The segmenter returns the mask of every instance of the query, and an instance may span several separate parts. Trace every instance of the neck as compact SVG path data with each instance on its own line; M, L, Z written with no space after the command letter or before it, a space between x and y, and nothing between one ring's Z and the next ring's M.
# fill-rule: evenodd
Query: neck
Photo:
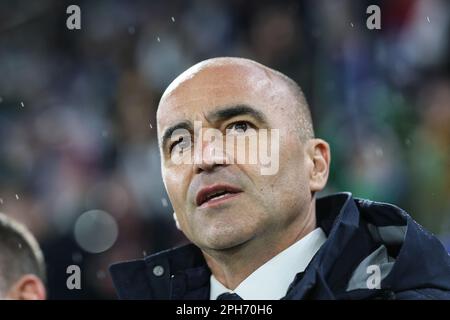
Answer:
M300 214L295 220L290 222L288 227L281 230L277 230L266 236L252 239L238 246L225 250L203 250L204 257L212 273L218 281L231 290L234 290L240 283L261 266L287 248L304 237L316 228L315 199L313 198L306 215Z

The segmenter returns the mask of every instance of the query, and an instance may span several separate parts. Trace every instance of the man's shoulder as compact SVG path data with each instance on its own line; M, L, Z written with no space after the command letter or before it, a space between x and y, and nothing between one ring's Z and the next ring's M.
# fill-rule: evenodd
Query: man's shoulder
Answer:
M422 289L409 290L405 291L396 293L395 298L398 300L450 300L450 291L432 288L424 288Z
M138 260L124 261L112 264L109 268L109 270L117 294L120 299L143 299L150 298L150 288L147 277L146 266L144 259L140 259Z
M176 247L153 254L141 259L118 262L111 265L109 269L117 294L120 299L167 299L170 294L170 289L169 285L171 276L181 270L203 264L203 258L198 248L192 244L185 245Z
M324 270L325 266L330 266L331 272L322 276L330 286L330 291L347 298L352 297L357 299L365 296L369 297L378 291L369 290L367 283L371 283L376 275L378 279L376 287L382 292L395 292L397 299L422 299L426 298L447 299L450 291L450 257L438 238L418 224L405 210L393 204L354 197L349 193L342 193L319 199L322 203L319 208L327 210L318 214L325 217L325 226L330 225L327 221L333 220L332 226L328 231L328 242L324 248L327 252L320 261L320 270ZM340 275L347 274L345 282L342 276L336 278L336 274ZM339 252L340 255L332 256L331 252ZM336 212L327 219L327 213Z

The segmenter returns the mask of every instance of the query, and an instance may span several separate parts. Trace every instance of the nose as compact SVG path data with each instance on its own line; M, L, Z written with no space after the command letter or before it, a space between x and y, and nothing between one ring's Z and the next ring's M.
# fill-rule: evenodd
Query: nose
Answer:
M195 144L194 151L194 170L196 174L206 171L207 172L215 170L217 167L228 166L230 163L224 145L224 140L223 136L220 132L213 132L211 135L211 130L209 131L207 130L202 132L202 133L198 140Z

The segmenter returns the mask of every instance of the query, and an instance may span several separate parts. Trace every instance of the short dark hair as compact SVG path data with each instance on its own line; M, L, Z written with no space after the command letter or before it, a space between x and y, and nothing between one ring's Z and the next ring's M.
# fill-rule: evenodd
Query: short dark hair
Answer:
M6 294L9 288L24 275L29 274L33 274L40 278L45 284L46 278L44 258L38 243L30 231L24 225L1 213L0 214L0 293Z
M303 140L311 139L315 137L314 128L310 107L303 91L299 84L292 79L286 75L276 70L271 69L277 74L278 74L287 86L295 98L299 113L299 125L300 135Z

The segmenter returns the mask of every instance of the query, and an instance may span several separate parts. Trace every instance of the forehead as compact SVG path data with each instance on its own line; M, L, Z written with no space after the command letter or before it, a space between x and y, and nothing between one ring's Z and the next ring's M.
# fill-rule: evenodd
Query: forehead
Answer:
M201 120L202 115L220 107L241 104L249 105L267 114L272 112L271 108L281 99L286 98L287 92L286 87L279 79L263 68L255 66L229 65L221 65L217 66L211 66L198 70L188 71L177 78L168 88L162 98L157 112L158 132L174 123L185 120Z

